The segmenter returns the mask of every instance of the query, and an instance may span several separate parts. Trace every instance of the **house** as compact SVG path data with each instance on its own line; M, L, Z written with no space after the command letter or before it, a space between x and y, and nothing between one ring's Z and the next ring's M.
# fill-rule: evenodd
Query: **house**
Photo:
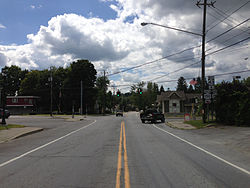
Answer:
M191 113L192 109L192 106L195 106L194 107L198 105L198 102L201 98L201 94L187 93L186 93L183 91L164 91L166 92L162 92L161 95L157 95L157 101L160 106L161 106L162 112L163 113Z
M9 110L11 114L24 114L37 113L38 111L37 101L39 100L39 97L35 96L7 96L6 101L6 106L8 110Z

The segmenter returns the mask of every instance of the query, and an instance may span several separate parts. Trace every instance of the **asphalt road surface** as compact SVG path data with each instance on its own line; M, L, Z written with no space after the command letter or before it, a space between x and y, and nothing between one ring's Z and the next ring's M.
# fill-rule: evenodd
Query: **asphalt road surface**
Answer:
M7 143L0 144L0 188L34 188L55 188L59 187L66 188L105 187L109 188L114 187L150 187L163 188L172 187L194 187L201 188L206 187L210 188L215 187L221 188L225 187L240 188L250 187L250 177L249 166L243 166L241 162L234 159L230 160L230 156L222 154L211 148L203 148L204 144L192 143L193 137L193 133L176 130L170 128L161 123L151 124L142 124L139 119L137 113L130 112L121 117L110 116L90 117L87 120L75 122L68 122L62 119L37 118L8 120L18 123L20 121L29 126L34 126L45 127L44 131L35 134L22 137Z

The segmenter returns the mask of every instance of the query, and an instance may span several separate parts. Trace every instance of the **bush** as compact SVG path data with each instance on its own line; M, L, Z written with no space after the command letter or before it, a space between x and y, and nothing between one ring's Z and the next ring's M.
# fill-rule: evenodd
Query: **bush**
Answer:
M218 95L217 95L215 104L216 114L216 121L226 124L231 125L245 125L250 126L250 92L248 88L242 83L238 81L234 81L233 83L225 82L223 82L216 87Z

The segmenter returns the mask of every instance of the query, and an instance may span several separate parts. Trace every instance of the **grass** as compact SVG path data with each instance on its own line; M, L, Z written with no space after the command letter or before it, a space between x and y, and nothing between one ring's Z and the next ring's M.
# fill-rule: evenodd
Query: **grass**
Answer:
M189 124L199 129L199 128L203 128L207 126L207 125L211 125L211 121L210 123L203 123L202 120L189 120L191 121L186 121L183 123Z
M0 125L0 130L4 130L12 128L22 128L26 126L23 125L13 124L10 124L6 125L2 126L4 125Z

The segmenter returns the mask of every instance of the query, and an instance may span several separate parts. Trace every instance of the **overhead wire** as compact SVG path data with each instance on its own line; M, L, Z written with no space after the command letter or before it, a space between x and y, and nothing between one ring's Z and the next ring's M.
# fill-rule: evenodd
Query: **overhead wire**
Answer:
M250 1L248 1L242 5L238 8L229 14L227 14L218 8L216 7L214 7L214 9L211 9L214 10L215 9L216 11L217 9L217 14L221 14L220 15L222 14L219 12L223 12L221 13L225 14L221 16L225 17L219 22L207 30L207 32L211 30L222 22L223 22L230 17L235 13L248 4ZM225 15L226 15L227 16L223 16Z

